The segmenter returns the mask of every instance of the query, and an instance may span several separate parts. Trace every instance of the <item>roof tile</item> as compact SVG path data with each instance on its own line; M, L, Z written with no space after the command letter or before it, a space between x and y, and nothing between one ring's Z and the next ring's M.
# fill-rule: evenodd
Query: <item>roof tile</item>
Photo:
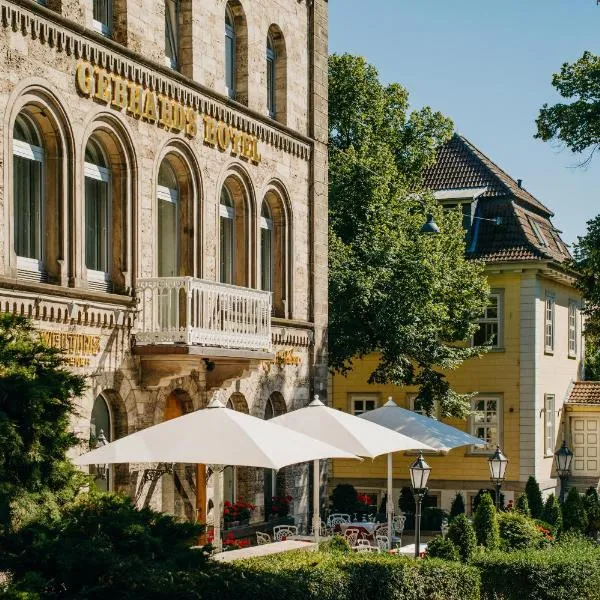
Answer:
M572 404L600 404L600 381L578 381L574 383L567 403Z

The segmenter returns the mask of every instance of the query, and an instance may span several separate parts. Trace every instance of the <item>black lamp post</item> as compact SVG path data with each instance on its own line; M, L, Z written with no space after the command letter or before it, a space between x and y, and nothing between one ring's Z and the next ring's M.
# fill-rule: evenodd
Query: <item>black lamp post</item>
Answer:
M106 479L108 470L107 464L97 464L96 467L96 473L97 479ZM102 429L100 429L96 444L96 448L100 448L108 444L108 442Z
M560 480L560 494L559 498L561 505L564 501L564 494L566 486L566 481L570 475L573 456L573 452L568 447L564 439L561 446L554 454L555 467Z
M496 508L500 510L500 489L505 478L505 474L508 462L507 457L502 452L498 444L497 447L493 455L489 457L488 461L490 472L490 479L495 486L496 494Z
M439 227L436 223L432 214L428 214L426 223L421 227L420 232L428 234L436 234L440 233Z
M420 553L420 536L421 514L421 507L422 501L428 490L427 485L431 470L431 468L423 457L421 451L418 458L410 467L410 477L416 504L415 525L415 557L418 558Z

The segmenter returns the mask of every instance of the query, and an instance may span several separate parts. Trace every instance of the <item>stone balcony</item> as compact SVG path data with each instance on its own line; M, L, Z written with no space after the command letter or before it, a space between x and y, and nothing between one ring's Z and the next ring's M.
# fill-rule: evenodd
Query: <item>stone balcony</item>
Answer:
M240 375L259 361L272 359L271 324L271 293L257 290L189 277L139 278L136 292L139 302L139 312L135 337L135 353L141 357L142 379L148 387L160 386L170 379L183 376L203 365L208 367L207 380L211 379L216 386L226 379Z

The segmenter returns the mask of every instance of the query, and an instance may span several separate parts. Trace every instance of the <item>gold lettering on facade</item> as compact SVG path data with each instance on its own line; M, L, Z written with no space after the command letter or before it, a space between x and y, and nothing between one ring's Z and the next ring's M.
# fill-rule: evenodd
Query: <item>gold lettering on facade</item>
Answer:
M76 82L78 90L83 94L87 96L91 96L93 89L93 69L92 64L83 62L78 65L76 76Z
M156 122L157 117L156 99L154 93L146 93L144 103L144 110L142 116L144 118L150 122Z
M227 149L229 145L231 140L230 131L230 127L223 122L219 122L217 128L217 140L219 148L223 151Z
M126 81L116 76L111 77L113 83L112 90L113 88L112 106L116 108L121 109L127 108L128 104L128 87Z
M82 367L89 366L91 362L90 358L96 355L100 352L100 337L92 335L71 333L63 333L43 330L39 332L41 340L46 346L60 350L64 353L67 364L78 367Z

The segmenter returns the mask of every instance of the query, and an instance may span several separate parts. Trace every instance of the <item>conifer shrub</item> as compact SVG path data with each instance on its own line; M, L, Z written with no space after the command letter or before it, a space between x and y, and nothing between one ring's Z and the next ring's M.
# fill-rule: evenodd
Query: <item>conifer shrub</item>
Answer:
M543 501L541 491L537 481L534 476L530 476L527 481L525 488L525 492L527 496L531 516L535 519L541 519L543 508Z
M464 514L466 512L464 498L461 492L457 492L452 502L450 512L450 519L460 514Z
M500 542L499 530L495 507L490 494L484 494L481 498L479 505L475 513L473 521L478 544L484 546L490 550L498 549Z
M542 515L542 520L547 523L552 527L553 533L556 536L561 531L563 519L562 518L562 511L558 500L554 494L550 494L547 499L544 505L544 509Z
M566 531L585 532L588 524L588 519L582 499L578 491L575 487L570 487L568 494L562 509L563 521L563 530Z
M518 498L515 506L515 510L520 513L528 517L532 515L529 506L528 498L526 494L522 493Z
M475 531L470 521L464 513L455 517L450 524L447 538L456 546L461 562L469 562L476 552L477 544L477 539Z
M590 486L583 497L583 503L587 516L588 521L586 530L587 534L593 537L596 537L600 531L600 500L596 488Z

